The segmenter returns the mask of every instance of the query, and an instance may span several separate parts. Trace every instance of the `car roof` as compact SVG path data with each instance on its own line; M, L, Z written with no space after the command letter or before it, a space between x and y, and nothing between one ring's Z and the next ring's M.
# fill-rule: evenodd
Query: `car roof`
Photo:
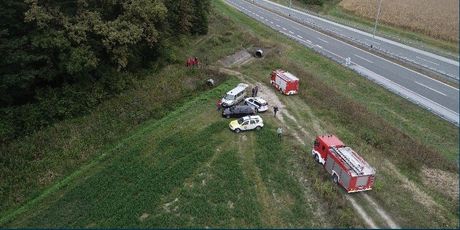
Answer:
M248 105L236 105L232 107L235 109L242 109L249 108L253 109L254 108Z
M249 97L247 98L246 99L246 100L253 99L261 103L265 103L266 102L263 98L259 97Z
M262 118L258 115L254 115L250 116L246 116L242 117L243 120L258 119L262 121Z
M241 83L239 84L234 88L231 90L227 92L227 94L234 95L235 95L241 92L246 90L247 86L247 84Z

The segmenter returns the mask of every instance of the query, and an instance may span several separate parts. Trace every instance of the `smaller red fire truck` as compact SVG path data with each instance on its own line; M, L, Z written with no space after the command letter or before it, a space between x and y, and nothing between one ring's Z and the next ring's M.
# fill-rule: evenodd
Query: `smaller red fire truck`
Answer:
M290 73L280 69L272 71L271 75L271 79L270 83L278 90L284 94L287 95L297 94L298 93L299 85L299 80L297 77Z
M346 146L334 135L321 135L316 138L312 152L313 156L317 162L323 165L327 172L331 175L334 182L340 185L349 193L371 190L375 179L375 169L370 166L367 162L352 149L350 147Z

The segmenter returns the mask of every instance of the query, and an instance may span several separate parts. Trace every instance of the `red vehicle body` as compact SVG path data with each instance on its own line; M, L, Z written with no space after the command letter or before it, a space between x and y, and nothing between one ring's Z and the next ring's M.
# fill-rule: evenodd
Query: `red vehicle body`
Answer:
M331 175L334 182L342 186L348 193L371 190L375 179L375 169L370 166L365 160L349 147L345 146L342 141L333 135L321 135L316 138L312 152L313 156L317 162L322 164L326 170Z
M292 74L283 70L279 69L278 70L274 70L271 74L271 79L270 83L278 90L284 94L287 95L297 94L298 93L299 85L299 79Z

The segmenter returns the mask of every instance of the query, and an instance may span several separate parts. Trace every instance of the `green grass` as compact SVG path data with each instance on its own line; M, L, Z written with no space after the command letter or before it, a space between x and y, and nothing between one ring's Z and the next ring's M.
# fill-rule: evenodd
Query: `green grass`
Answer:
M244 34L229 32L228 28L236 26L213 12L210 18L210 27L208 35L194 38L180 38L171 57L172 64L161 69L156 66L142 72L133 82L133 87L106 101L85 116L60 122L32 134L9 143L2 143L0 150L0 215L10 211L39 196L46 189L71 174L83 165L87 164L100 157L100 153L111 148L146 121L151 119L158 120L175 110L177 106L203 92L209 89L203 85L206 79L212 78L219 84L227 79L227 76L205 68L189 70L183 66L187 56L197 56L208 64L212 64L217 60L240 49L242 44L246 43Z
M139 88L96 110L94 116L66 122L16 143L17 147L9 149L14 153L34 153L37 148L45 161L32 160L32 167L8 172L19 176L2 184L2 200L6 201L0 215L0 226L11 227L275 227L366 227L344 197L344 192L332 183L322 167L314 162L309 155L312 139L302 136L308 145L302 146L288 131L280 141L274 131L280 122L268 113L262 115L266 126L261 130L235 134L228 130L228 120L222 119L216 111L215 100L240 81L208 70L183 70L180 63L165 68L157 81L139 83ZM213 1L215 21L210 28L210 35L196 38L184 56L196 53L207 56L211 63L244 47L259 46L268 48L264 58L235 69L266 85L271 69L282 67L296 74L301 80L301 92L298 96L280 98L299 122L316 136L315 121L327 132L334 133L360 153L378 170L375 189L369 193L402 227L455 227L458 223L458 204L432 187L423 187L419 173L423 165L456 172L454 164L458 158L458 129L428 112L391 93L356 74L320 56L234 10L221 1ZM428 208L421 204L384 164L385 159L394 163L399 171L432 197L440 207ZM173 98L162 97L170 84L200 82L211 76L219 80L220 86L210 90L199 88L188 91L176 85L179 93ZM49 170L61 172L42 185L36 181ZM22 194L22 201L15 201L14 188ZM323 220L316 218L318 210L324 213ZM286 124L295 130L294 121L290 120ZM364 205L364 200L358 195L356 199ZM21 178L29 179L13 186ZM369 211L369 215L375 217L377 213Z
M312 211L306 206L302 190L289 173L289 168L283 167L289 157L286 146L280 145L273 128L269 123L262 131L236 134L227 129L229 120L222 119L215 110L214 99L235 85L236 81L232 79L217 88L202 95L160 120L147 122L137 131L115 148L105 153L105 158L92 167L84 167L78 175L64 181L62 185L16 215L13 221L2 219L3 225L12 226L58 227L62 226L75 227L136 227L161 227L244 226L253 227L264 226L270 220L263 216L265 205L270 205L271 216L277 220L273 226L312 226ZM269 196L263 197L256 191L258 186L263 186ZM260 170L260 175L250 175L253 170ZM246 158L246 154L253 154L252 160ZM143 220L139 218L144 214L148 214ZM273 198L271 194L277 194L278 198Z
M309 105L328 133L334 133L368 159L380 172L377 180L376 191L370 192L374 198L378 200L402 226L456 226L458 221L456 216L458 205L449 198L437 192L433 193L422 184L420 176L420 169L422 165L457 172L458 148L458 129L454 126L423 109L395 95L335 63L306 50L298 44L283 37L271 30L238 13L222 9L227 15L231 15L238 23L245 26L255 34L264 35L257 37L268 46L274 47L272 53L267 55L265 59L254 64L243 67L241 71L247 75L252 76L262 82L266 82L268 75L272 69L281 67L287 69L297 75L301 80L301 91L299 97ZM398 166L399 171L416 183L422 191L429 194L441 204L442 216L432 218L428 208L415 201L412 192L406 188L394 185L400 183L385 167L383 162L386 158ZM298 108L298 118L309 121L311 118ZM321 195L322 185L312 185ZM286 104L293 105L290 99L284 99ZM324 193L329 195L334 192L325 190ZM295 104L289 108L296 110ZM328 197L335 201L334 197Z
M458 43L436 39L421 33L411 31L391 25L379 23L376 34L385 37L396 40L405 44L434 52L439 54L458 59L459 48ZM336 0L325 1L324 5L321 7L312 5L308 5L298 0L293 0L292 2L295 7L302 9L307 9L316 12L325 17L336 22L360 29L372 33L374 26L374 21L353 14L346 11L339 6L340 1ZM273 1L287 6L289 5L289 1L283 0L273 0Z

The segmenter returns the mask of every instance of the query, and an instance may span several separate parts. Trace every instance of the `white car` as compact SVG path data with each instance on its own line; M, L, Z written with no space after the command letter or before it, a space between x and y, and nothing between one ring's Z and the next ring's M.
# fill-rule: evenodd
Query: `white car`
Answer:
M253 107L259 112L264 112L268 110L268 103L263 99L259 97L249 97L245 99L245 104L249 105Z
M227 93L221 100L221 103L222 107L230 107L235 105L241 102L246 96L246 91L248 87L248 84L242 83L240 83L233 89L228 92Z
M259 130L264 126L263 121L263 120L260 116L256 115L254 116L246 116L234 121L230 122L229 127L231 130L236 132L237 133L242 132L240 131L252 130L254 129Z

